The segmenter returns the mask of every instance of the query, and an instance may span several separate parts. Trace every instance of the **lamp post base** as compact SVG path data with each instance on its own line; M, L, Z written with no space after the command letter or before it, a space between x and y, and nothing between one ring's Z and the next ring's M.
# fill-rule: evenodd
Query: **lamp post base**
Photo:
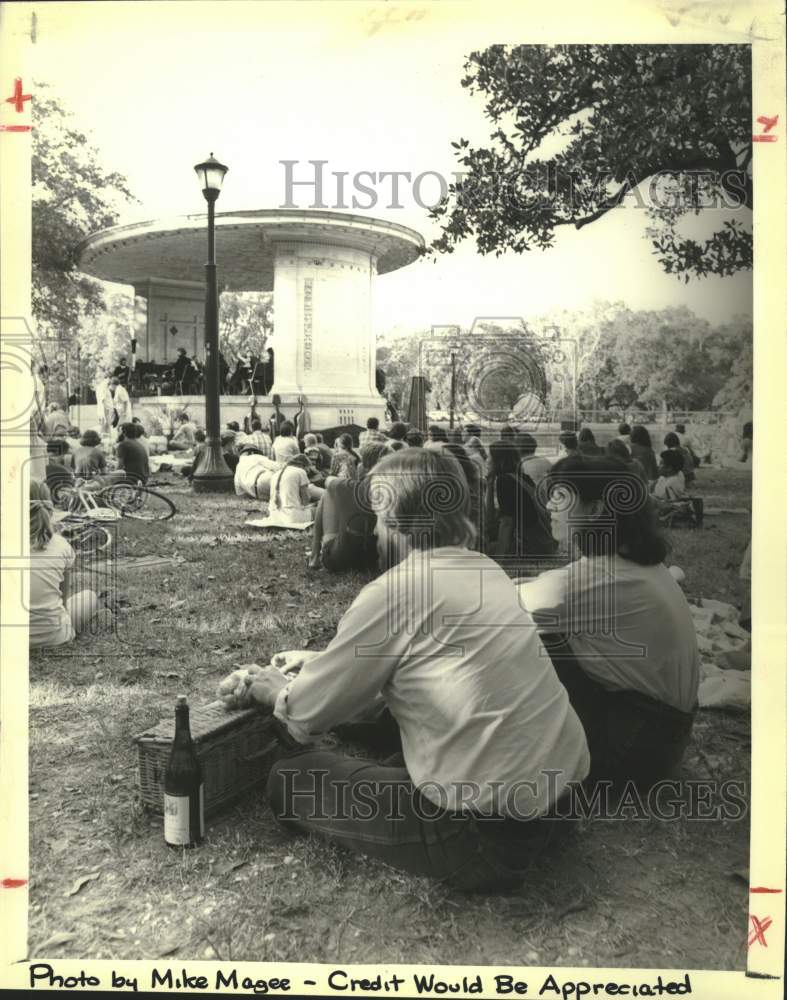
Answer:
M234 475L225 462L220 443L214 442L207 445L198 469L193 473L192 484L195 493L230 493L234 491Z

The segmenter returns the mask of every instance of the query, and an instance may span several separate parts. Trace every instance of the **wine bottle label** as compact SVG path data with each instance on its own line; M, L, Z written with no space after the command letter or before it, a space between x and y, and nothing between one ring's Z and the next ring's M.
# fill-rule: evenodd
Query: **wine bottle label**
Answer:
M164 794L164 834L166 842L173 845L190 845L194 839L191 831L190 808L191 801L189 796L175 796ZM200 784L199 791L198 807L199 811L199 836L204 837L204 784Z

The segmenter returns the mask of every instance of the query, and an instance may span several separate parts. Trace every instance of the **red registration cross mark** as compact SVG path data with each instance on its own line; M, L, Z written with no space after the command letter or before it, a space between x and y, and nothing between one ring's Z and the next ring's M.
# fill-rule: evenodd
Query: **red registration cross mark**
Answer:
M12 95L5 99L4 103L12 104L17 113L23 113L25 102L32 100L32 95L23 93L22 79L19 77L14 80L14 91ZM25 132L33 130L31 125L8 125L0 124L0 131L5 132Z
M751 947L756 941L764 947L768 947L765 938L765 931L772 925L772 920L769 916L764 918L762 921L754 915L750 915L750 920L752 924L752 930L749 935L748 940L748 946Z

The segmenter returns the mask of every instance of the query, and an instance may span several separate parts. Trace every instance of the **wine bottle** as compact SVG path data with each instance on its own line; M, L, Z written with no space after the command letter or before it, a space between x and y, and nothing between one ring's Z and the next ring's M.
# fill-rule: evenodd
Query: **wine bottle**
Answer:
M164 834L166 843L173 847L195 847L204 839L204 784L202 767L196 755L190 731L189 708L186 695L178 695L175 713L175 733L171 752L164 778Z

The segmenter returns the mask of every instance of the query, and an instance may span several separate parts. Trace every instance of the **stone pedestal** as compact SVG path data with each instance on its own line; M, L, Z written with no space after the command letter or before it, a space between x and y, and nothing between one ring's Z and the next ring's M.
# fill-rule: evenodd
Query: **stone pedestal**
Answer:
M298 396L304 396L312 416L320 425L363 423L372 415L384 419L385 404L375 387L375 343L371 319L372 283L376 270L376 258L367 250L316 242L282 241L275 242L274 273L275 328L275 375L272 393L280 396L285 407L297 403Z

